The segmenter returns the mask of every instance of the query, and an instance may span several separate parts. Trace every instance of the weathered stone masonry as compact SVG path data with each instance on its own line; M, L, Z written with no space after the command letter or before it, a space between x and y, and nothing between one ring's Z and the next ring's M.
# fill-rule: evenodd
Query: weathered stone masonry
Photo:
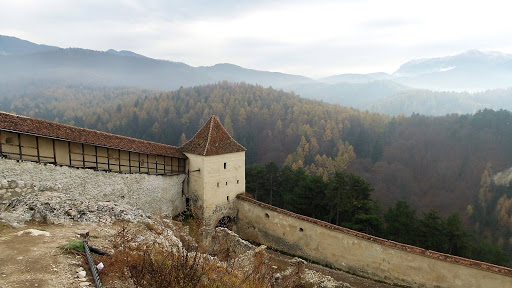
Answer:
M139 208L147 212L157 212L170 215L175 215L185 209L185 197L182 192L183 182L185 178L184 174L172 176L164 176L141 174L123 174L47 164L24 161L19 161L0 158L0 212L13 198L26 193L35 193L46 191L61 192L75 197L89 200L117 202Z

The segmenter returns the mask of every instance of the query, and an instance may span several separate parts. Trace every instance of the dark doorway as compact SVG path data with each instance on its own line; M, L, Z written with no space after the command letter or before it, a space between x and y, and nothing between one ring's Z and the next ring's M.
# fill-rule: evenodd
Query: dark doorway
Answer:
M232 218L229 216L223 216L218 222L216 226L215 225L216 229L218 227L226 228L230 230L232 230L233 224Z
M187 197L185 200L186 200L186 210L188 211L192 210L190 208L191 205L190 204L190 198Z

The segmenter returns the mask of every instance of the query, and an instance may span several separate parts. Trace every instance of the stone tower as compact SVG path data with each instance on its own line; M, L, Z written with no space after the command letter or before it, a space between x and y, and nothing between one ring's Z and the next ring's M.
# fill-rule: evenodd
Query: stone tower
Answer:
M232 138L222 125L216 116L212 116L200 130L187 142L181 148L182 152L188 157L187 174L187 183L186 195L193 212L203 218L206 226L211 226L228 222L237 214L234 203L237 194L245 193L245 153L246 149Z

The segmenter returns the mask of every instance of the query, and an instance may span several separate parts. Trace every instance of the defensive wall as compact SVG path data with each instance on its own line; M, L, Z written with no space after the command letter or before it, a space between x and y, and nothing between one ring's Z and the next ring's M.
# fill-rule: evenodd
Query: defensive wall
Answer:
M183 183L186 177L185 171L186 157L177 147L71 126L49 121L0 112L0 211L2 211L11 200L20 195L48 191L60 192L83 199L99 201L114 201L136 207L148 212L158 212L163 214L174 215L184 210L186 200L183 189Z
M0 158L0 211L2 211L11 200L21 195L29 193L39 193L43 191L60 192L71 195L77 198L99 201L109 201L126 204L139 208L147 212L156 212L171 215L177 214L185 209L185 197L182 190L185 174L179 174L171 176L140 174L124 174L105 171L99 171L63 166Z
M181 147L152 142L59 123L0 111L0 212L15 197L28 193L36 193L44 191L58 191L80 198L99 201L114 201L136 207L148 212L158 212L170 215L178 214L188 208L195 210L196 214L204 219L206 224L213 227L222 218L232 219L236 213L234 202L237 194L245 192L245 148L234 140L224 128L217 117L213 115L194 136Z
M255 200L238 194L236 204L238 213L235 227L235 231L244 239L267 245L267 246L351 273L393 284L415 287L512 287L512 269L507 268L423 249L379 238L290 212Z

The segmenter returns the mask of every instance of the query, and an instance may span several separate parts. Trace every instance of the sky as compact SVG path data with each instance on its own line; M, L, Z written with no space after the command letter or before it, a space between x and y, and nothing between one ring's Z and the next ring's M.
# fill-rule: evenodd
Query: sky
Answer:
M316 78L346 73L394 72L402 64L412 59L438 57L457 54L471 49L488 50L512 53L512 21L510 15L512 4L502 0L471 1L443 0L385 0L306 1L298 0L272 1L217 0L184 1L178 0L43 0L0 0L0 34L16 37L40 44L55 45L63 48L74 47L104 51L109 49L128 50L153 58L186 63L193 66L209 66L219 63L232 63L246 68L295 74Z

